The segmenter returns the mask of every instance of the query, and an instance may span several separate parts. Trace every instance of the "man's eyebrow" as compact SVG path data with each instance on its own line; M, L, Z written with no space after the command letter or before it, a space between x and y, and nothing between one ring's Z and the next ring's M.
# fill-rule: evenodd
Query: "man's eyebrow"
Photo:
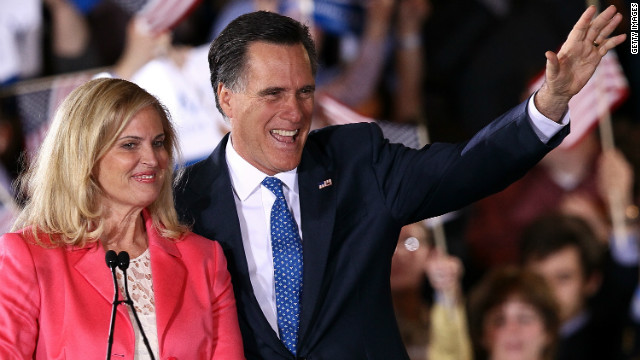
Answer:
M270 95L274 93L278 93L283 91L286 90L282 87L269 87L259 91L258 94L260 96L265 96Z

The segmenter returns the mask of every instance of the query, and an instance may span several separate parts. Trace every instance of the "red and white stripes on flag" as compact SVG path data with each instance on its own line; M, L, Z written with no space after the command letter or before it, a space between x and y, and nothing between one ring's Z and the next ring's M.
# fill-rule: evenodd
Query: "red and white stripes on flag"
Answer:
M92 78L94 72L88 71L57 76L52 78L46 78L18 84L16 88L16 93L19 115L21 119L27 155L29 157L33 156L37 151L45 136L56 110L62 101L76 88Z
M322 113L323 120L329 125L339 125L360 123L367 122L376 122L381 129L385 138L386 138L392 143L400 143L413 148L420 148L426 145L426 128L422 125L395 123L387 121L378 120L361 115L349 107L332 97L326 94L321 94L316 99L316 104Z
M61 75L54 77L51 84L51 94L49 98L48 108L49 120L51 120L58 107L69 94L75 89L86 82L92 79L94 73L90 72L81 72L77 73Z
M349 107L343 104L334 98L323 93L316 98L316 102L326 119L326 122L330 125L338 125L365 122L375 122L374 119L361 115Z
M572 98L569 103L571 125L571 132L563 141L559 147L564 148L569 148L575 144L597 125L598 121L614 110L625 101L629 94L629 85L614 50L610 50L602 59L594 74L581 91ZM537 91L544 81L544 72L535 79L529 88L529 94Z
M150 27L152 32L157 33L172 28L191 12L198 4L201 0L148 0L138 13L138 16L144 18Z

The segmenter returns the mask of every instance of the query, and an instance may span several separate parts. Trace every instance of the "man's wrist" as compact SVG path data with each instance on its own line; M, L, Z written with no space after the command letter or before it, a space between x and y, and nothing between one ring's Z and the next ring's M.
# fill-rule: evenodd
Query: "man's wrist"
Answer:
M539 112L548 118L558 123L559 123L568 110L568 104L571 97L565 97L549 94L551 93L545 82L538 92L534 96L534 103Z

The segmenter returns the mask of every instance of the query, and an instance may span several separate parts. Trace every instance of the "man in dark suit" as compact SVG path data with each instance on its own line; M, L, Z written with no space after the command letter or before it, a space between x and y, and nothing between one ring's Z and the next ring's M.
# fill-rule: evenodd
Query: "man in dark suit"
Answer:
M385 140L376 124L360 124L330 127L310 133L316 64L314 45L305 26L287 17L267 12L250 13L233 20L212 44L209 55L212 84L218 108L230 122L231 132L207 159L188 168L176 188L176 205L183 218L193 224L193 231L222 243L233 282L247 359L407 359L393 314L389 282L391 260L401 226L453 210L503 188L522 175L566 136L568 100L587 82L604 53L624 40L623 36L606 39L621 18L612 7L591 22L595 8L586 11L558 55L548 52L547 81L534 97L496 120L465 144L433 144L417 151Z
M629 319L629 302L638 283L638 262L626 263L621 259L619 254L626 250L631 253L634 249L623 249L621 241L612 237L609 242L609 252L588 222L580 216L557 213L549 213L535 219L524 229L520 244L522 265L542 276L549 285L557 301L561 324L555 360L586 360L617 359L624 358L619 354L623 348L623 330ZM633 225L628 224L628 231L633 232Z

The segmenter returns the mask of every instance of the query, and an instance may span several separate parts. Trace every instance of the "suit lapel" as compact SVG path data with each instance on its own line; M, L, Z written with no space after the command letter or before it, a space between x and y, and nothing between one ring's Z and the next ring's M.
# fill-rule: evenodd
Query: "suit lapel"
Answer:
M311 331L310 327L315 323L314 318L317 314L318 306L318 299L322 297L322 286L326 269L328 255L331 243L331 232L326 229L333 229L334 225L336 206L335 179L329 166L323 165L305 149L298 171L303 240L304 266L302 304L302 316L298 340L303 342L302 346L310 346L306 338Z
M262 341L276 351L284 354L288 351L280 341L266 319L256 299L250 279L240 226L228 168L226 162L225 149L228 143L229 135L227 135L208 159L202 172L197 175L198 187L194 190L201 194L201 198L193 203L203 205L195 205L192 211L195 217L197 226L193 228L194 232L218 241L223 248L232 277L238 310L254 330L254 336L260 336Z
M231 274L240 279L234 279L234 284L239 281L245 286L251 287L250 282L244 283L248 279L248 269L236 207L230 178L225 156L225 150L228 139L227 135L201 168L202 172L198 173L193 180L192 193L198 194L198 198L192 201L192 206L190 210L194 215L195 221L194 232L219 242L223 248L228 261Z

